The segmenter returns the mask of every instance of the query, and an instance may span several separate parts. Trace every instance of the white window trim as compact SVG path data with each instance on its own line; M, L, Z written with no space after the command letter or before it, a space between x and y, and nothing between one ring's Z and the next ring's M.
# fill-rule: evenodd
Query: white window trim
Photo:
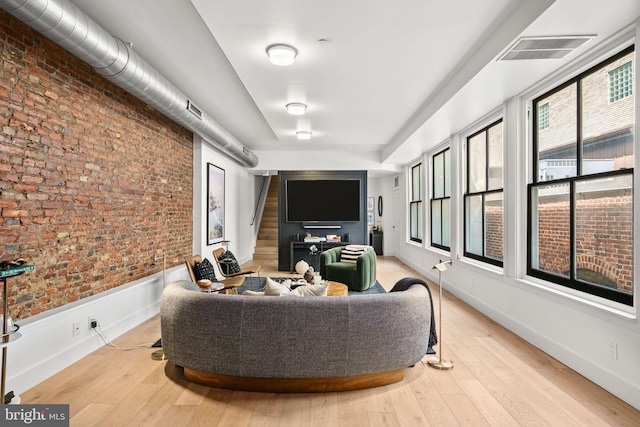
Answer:
M516 97L520 105L527 113L522 127L526 144L517 144L525 148L525 154L520 157L526 164L521 173L526 173L524 185L521 186L520 211L526 215L528 211L526 192L527 186L532 180L532 160L533 110L533 100L538 97L597 65L635 43L634 58L636 62L635 72L636 92L640 75L640 70L638 66L640 42L640 19L637 30L635 24L624 29L598 47L580 56ZM629 306L581 291L527 275L528 238L527 231L527 223L526 218L520 226L519 233L522 237L521 244L522 252L517 273L517 282L541 289L577 302L594 307L625 318L636 319L640 302L639 289L640 262L635 255L634 276L634 292L633 305ZM640 218L640 150L634 150L634 218ZM640 97L636 94L635 103L636 115L635 131L636 139L634 148L638 148L640 139ZM634 233L634 251L640 251L640 230L635 226Z

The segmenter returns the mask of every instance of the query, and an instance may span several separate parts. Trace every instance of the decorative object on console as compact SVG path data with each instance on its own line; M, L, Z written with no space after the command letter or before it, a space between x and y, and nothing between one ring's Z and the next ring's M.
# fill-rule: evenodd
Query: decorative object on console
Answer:
M438 270L439 282L438 280L439 290L439 316L438 325L439 329L438 333L439 341L439 357L433 357L428 360L429 366L441 370L448 370L454 368L453 362L449 360L443 359L442 328L442 301L443 297L442 286L442 272L447 270L447 265L452 265L452 260L443 262L441 261L432 267L432 269Z

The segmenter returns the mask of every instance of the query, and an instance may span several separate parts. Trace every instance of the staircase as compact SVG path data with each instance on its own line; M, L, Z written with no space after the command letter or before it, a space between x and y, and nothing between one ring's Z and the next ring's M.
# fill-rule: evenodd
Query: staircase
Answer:
M277 176L271 178L268 190L255 248L253 259L256 263L261 265L261 270L278 271L278 181Z

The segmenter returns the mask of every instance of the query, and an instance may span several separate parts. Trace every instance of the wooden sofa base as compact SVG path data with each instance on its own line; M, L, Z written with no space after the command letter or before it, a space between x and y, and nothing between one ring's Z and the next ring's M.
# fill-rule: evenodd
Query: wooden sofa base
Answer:
M404 369L378 373L346 377L330 378L265 378L232 376L206 373L184 368L184 378L192 382L216 388L257 392L286 393L332 392L356 390L377 387L402 381L404 377Z

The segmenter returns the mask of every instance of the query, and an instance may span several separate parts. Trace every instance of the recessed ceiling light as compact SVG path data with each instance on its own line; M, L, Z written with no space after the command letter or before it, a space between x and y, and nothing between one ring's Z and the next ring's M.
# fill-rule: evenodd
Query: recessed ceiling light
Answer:
M282 44L275 44L267 47L266 51L268 55L270 62L276 65L283 66L287 66L293 63L298 52L294 47L288 45Z
M302 103L290 103L286 105L287 112L292 115L301 115L305 114L307 107L308 106Z
M311 139L312 132L310 131L297 131L296 134L297 138L301 140L307 140Z

